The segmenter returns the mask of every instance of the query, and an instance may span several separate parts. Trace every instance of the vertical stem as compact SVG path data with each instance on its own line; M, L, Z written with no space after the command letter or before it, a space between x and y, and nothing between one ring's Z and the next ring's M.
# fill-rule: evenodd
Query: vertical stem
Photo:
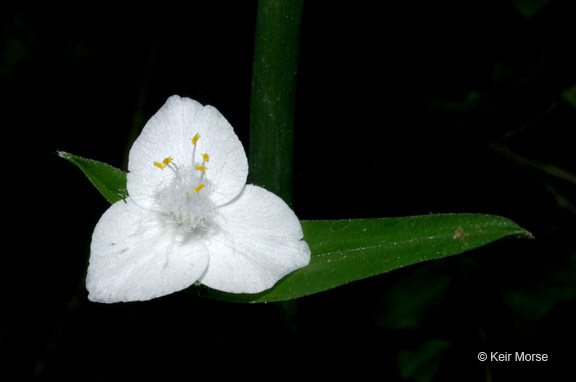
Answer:
M250 182L261 186L275 193L290 205L292 201L292 173L295 89L300 29L303 0L258 0L252 85L249 152L250 172Z

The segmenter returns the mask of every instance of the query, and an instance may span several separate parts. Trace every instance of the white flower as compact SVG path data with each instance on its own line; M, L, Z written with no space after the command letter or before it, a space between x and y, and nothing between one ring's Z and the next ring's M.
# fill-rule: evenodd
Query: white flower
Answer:
M148 122L130 150L127 180L128 198L112 205L100 219L93 234L89 267L86 282L90 300L109 303L152 299L184 289L198 282L215 289L235 293L256 293L266 290L287 274L309 264L310 250L304 239L300 222L291 209L277 196L260 187L246 184L248 169L246 154L231 125L214 107L202 105L191 99L172 96Z

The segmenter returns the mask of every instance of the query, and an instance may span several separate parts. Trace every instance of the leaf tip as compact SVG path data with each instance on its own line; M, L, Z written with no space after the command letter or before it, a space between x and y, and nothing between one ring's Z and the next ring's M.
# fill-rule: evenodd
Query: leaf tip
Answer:
M66 152L58 150L57 152L56 152L59 157L66 159L70 159L70 154Z
M508 234L509 237L523 239L535 239L535 237L533 233L522 227L518 226L516 230L512 231Z

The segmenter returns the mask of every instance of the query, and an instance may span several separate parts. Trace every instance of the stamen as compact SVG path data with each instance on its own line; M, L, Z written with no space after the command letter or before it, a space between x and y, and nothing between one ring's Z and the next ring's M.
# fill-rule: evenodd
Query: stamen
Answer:
M196 146L198 139L199 141L200 135L199 133L196 133L194 137L190 139L192 142L192 143L194 146L192 154L192 157L193 165L195 161L196 149L197 146Z
M155 166L161 169L168 167L174 173L174 177L161 185L156 195L157 203L158 214L167 217L168 221L179 227L182 231L191 232L206 226L212 216L213 206L210 200L210 183L206 178L209 168L207 164L210 160L208 153L200 154L202 158L196 158L197 144L201 134L197 133L189 140L193 143L191 162L189 166L184 166L182 173L172 157L168 157L159 162L153 162ZM208 189L200 193L204 188Z
M161 162L163 163L155 162L154 161L154 165L162 170L173 160L171 157L167 157Z
M196 165L196 169L201 172L199 183L200 183L201 185L204 180L207 168L205 165L208 160L209 159L208 154L202 154L203 160L202 165ZM195 145L194 149L196 147Z

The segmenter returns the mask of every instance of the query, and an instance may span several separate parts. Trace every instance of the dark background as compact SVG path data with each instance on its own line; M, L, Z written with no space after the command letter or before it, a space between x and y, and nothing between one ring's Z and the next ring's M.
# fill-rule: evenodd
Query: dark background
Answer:
M382 3L310 1L304 7L296 106L294 208L300 219L381 217L460 212L496 214L508 217L535 234L535 240L505 239L459 256L413 266L285 304L241 305L202 299L185 292L142 303L103 305L88 302L84 285L92 229L108 205L81 172L55 154L62 150L124 168L128 147L147 119L174 93L216 106L229 120L247 149L251 72L256 2L189 1L185 7L165 3L122 8L87 1L71 6L8 6L0 17L2 38L0 69L5 216L0 334L3 354L1 372L26 377L89 380L148 377L250 376L310 378L369 375L378 380L444 381L557 380L573 375L576 312L576 164L572 134L576 127L575 87L574 16L565 1L423 1ZM548 363L480 363L476 358L479 351L548 353ZM526 5L543 5L536 13L525 16Z

